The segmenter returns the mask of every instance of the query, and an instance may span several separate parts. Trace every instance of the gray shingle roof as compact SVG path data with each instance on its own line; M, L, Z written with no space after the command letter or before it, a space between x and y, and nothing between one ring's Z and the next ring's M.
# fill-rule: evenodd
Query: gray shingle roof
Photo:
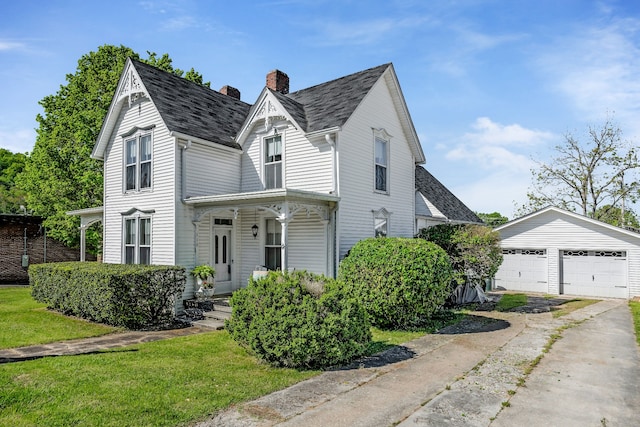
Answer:
M289 98L297 103L299 107L294 111L287 109L296 118L304 114L306 119L305 132L311 132L342 125L346 122L363 99L384 72L392 64L388 63L330 81L285 95L281 95L277 99ZM304 124L297 122L302 126Z
M420 166L416 166L415 176L416 180L416 189L437 208L440 212L446 216L448 220L465 222L482 223L481 219L452 193L439 181L425 169Z
M234 139L250 111L251 105L133 59L133 64L169 130L200 138L235 148L240 148ZM375 67L285 95L274 91L270 91L282 104L292 117L306 132L310 132L344 125L360 103L390 64Z
M234 139L248 114L251 105L192 82L144 63L133 60L136 70L169 130L210 141L234 148L240 148Z

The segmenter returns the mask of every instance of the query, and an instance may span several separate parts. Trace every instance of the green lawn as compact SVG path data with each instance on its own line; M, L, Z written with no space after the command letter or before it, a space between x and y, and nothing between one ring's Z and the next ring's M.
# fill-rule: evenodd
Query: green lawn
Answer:
M557 318L568 314L574 311L585 307L595 303L599 302L599 300L587 299L572 299L558 306L550 308L553 318Z
M0 365L0 426L59 426L76 425L99 426L172 426L193 423L231 405L259 397L316 375L320 371L301 371L269 367L250 356L231 339L226 331L214 331L206 333L170 339L94 354L54 357ZM27 288L0 289L0 348L6 348L104 334L114 329L48 312L44 306L33 301ZM428 331L384 331L372 329L374 339L370 349L370 354L419 337ZM458 312L436 319L433 327L455 321L462 316Z
M256 398L316 375L317 371L300 371L273 368L259 363L233 342L223 330L208 333L159 341L96 354L47 358L32 361L0 365L0 425L21 426L49 425L132 426L173 426L201 419L232 404Z
M497 311L507 311L516 307L523 306L527 304L527 295L519 293L514 294L503 294L496 306Z
M31 289L26 287L0 288L0 349L42 344L64 340L104 335L116 331L116 328L89 322L79 319L68 317L46 309L46 305L37 302L31 298Z
M640 345L640 302L638 301L630 301L629 304L632 314L634 322L636 338L639 345Z

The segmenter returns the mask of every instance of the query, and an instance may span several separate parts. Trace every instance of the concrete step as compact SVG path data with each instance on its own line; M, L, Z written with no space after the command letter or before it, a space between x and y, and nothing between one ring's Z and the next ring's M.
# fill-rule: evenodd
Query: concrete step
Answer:
M203 312L204 317L208 319L213 319L223 321L229 319L231 316L231 312L216 310L212 311L207 311Z
M224 329L224 322L225 321L216 319L205 317L205 319L192 322L192 325L215 330L220 330Z
M232 308L228 305L224 305L214 302L213 307L214 311L216 311L230 313L232 312Z

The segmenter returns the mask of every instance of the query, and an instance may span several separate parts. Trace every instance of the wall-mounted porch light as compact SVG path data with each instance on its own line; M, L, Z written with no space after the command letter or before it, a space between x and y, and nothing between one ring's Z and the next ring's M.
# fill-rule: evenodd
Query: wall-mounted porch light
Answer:
M257 210L254 210L254 224L251 228L254 239L256 239L258 234L258 230L259 230L256 219L257 215Z

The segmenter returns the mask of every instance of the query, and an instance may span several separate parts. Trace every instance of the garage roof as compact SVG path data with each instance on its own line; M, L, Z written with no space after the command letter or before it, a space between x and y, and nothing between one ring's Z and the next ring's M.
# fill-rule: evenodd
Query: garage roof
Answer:
M544 208L513 220L494 228L495 231L499 231L507 229L517 224L524 222L541 215L549 212L553 212L570 217L608 229L612 231L625 234L634 238L640 239L640 233L635 232L630 230L587 217L583 215L553 206L548 206Z

